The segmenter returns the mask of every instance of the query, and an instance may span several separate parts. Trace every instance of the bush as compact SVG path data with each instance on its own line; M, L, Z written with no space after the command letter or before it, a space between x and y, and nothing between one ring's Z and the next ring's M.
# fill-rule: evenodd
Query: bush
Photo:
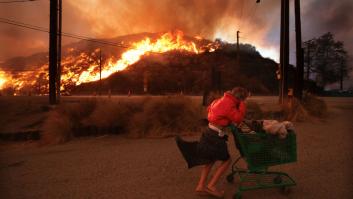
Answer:
M143 111L135 114L130 120L128 129L130 136L135 137L142 137L146 136L151 137L164 137L187 132L195 132L200 130L200 123L202 115L202 107L194 102L190 99L185 97L163 97L161 98L151 99L146 102L143 107Z
M316 117L325 117L327 113L327 106L324 100L320 99L314 95L313 95L309 93L304 93L303 97L302 104L309 114Z
M63 143L68 141L72 138L74 133L73 129L80 125L80 121L91 114L95 108L97 103L95 99L88 99L90 100L85 100L78 103L72 104L62 104L58 106L53 110L49 112L47 119L45 120L43 124L41 136L41 140L42 144L58 144Z
M123 101L99 100L95 108L89 116L85 118L81 122L83 126L91 125L100 128L106 128L117 127L120 129L126 129L130 120L132 116L138 112L142 111L145 100Z
M151 98L147 97L141 98L125 98L118 101L100 99L86 100L73 104L64 104L60 105L50 112L48 117L43 126L42 141L45 144L53 144L62 143L70 140L75 135L82 135L91 134L88 132L75 132L78 131L86 131L88 126L94 129L120 129L114 133L122 132L127 134L130 137L164 137L182 133L188 133L195 132L200 130L200 122L203 114L201 105L187 97L179 97L161 97ZM113 132L102 132L105 133L111 133Z
M259 104L254 101L248 100L246 103L247 110L245 118L247 119L251 119L256 120L263 119L264 115L263 111L262 111L260 106L259 105Z
M72 133L73 126L73 122L66 116L68 115L63 115L61 111L57 110L56 110L49 113L48 117L45 121L42 128L41 139L41 143L44 144L56 144L63 143L69 141L73 136L73 131Z
M309 93L304 93L302 100L302 101L296 100L298 99L293 99L292 103L289 105L284 107L284 110L286 117L287 120L296 121L304 121L309 120L314 118L311 117L321 118L325 117L327 114L327 106L325 102L321 99L317 98L316 96Z
M310 119L308 111L305 108L300 101L295 98L294 98L291 104L284 105L282 108L284 113L284 118L285 120L301 122L301 121L305 121L309 119Z

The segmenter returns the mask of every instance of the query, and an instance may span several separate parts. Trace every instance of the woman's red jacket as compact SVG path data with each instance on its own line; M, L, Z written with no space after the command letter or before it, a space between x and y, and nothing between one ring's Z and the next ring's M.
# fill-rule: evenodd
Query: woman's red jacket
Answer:
M222 98L213 101L211 105L208 108L208 121L213 124L219 126L226 126L230 124L231 123L237 123L237 124L241 123L244 118L246 110L246 107L243 101L238 100L238 99L229 93L226 92Z

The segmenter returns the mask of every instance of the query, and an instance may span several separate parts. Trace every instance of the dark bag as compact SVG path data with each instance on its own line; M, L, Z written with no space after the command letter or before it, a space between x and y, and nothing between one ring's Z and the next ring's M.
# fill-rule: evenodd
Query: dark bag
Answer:
M178 147L182 154L182 155L187 163L189 169L196 166L203 165L210 163L208 162L210 161L203 158L200 157L198 151L198 146L199 142L197 141L193 141L191 142L183 140L180 136L176 136L175 140Z

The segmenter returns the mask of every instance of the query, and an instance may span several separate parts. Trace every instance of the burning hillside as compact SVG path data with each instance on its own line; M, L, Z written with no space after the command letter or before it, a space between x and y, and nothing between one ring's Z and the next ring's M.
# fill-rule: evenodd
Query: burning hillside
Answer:
M62 63L61 90L70 90L74 87L80 84L99 80L100 78L106 78L116 72L124 70L129 66L137 62L144 56L153 53L163 53L171 51L179 51L184 53L197 54L207 51L212 52L218 47L217 43L210 42L199 37L191 38L185 37L182 31L178 31L159 34L156 38L146 37L141 40L129 42L128 48L119 53L114 54L103 54L104 58L100 66L99 59L100 49L96 48L89 50L76 49L75 46L64 48ZM18 71L14 70L8 70L4 71L0 69L0 90L7 89L11 89L16 94L22 94L31 93L44 94L48 92L48 63L46 62L38 66L37 63L32 63L31 70ZM12 68L11 65L7 67Z

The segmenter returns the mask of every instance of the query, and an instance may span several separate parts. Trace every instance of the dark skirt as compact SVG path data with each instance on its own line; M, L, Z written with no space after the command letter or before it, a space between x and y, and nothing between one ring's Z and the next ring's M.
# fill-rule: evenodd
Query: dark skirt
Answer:
M176 140L177 145L188 165L188 168L191 168L195 166L208 164L217 161L217 160L224 161L228 160L230 157L228 150L226 139L218 136L216 132L208 128L201 135L200 141L189 142L184 140L177 135Z

